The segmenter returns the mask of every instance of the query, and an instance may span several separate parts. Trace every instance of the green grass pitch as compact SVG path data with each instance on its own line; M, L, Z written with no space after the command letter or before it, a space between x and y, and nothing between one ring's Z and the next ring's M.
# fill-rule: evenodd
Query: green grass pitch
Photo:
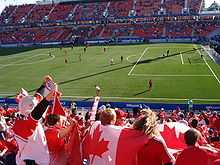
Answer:
M76 99L88 99L94 96L95 92L95 85L101 86L101 93L104 100L115 101L155 101L184 102L184 99L197 99L200 101L208 102L209 101L220 102L220 66L214 63L203 50L193 50L201 45L186 44L148 44L144 45L107 46L105 53L102 46L90 46L84 54L83 47L65 48L61 49L59 48L23 49L1 49L0 54L0 96L4 97L15 94L22 87L28 90L36 89L41 83L44 75L49 74L53 76L64 96L71 96ZM148 83L147 83L150 78L153 82L153 87L151 91L147 91ZM114 65L109 64L112 57L114 60ZM168 48L170 50L169 57L166 56ZM66 57L69 63L63 62ZM123 55L123 62L119 59ZM204 58L200 57L202 53Z

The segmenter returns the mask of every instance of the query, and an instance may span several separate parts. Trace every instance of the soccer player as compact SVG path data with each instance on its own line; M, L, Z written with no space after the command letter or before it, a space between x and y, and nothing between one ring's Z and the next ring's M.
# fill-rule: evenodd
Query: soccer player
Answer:
M106 51L106 47L103 48L104 54Z
M120 57L121 63L123 62L123 56Z
M168 48L167 52L167 56L169 56L170 50Z
M110 65L113 65L114 64L114 60L115 59L111 58L110 63Z
M84 54L86 52L87 48L88 47L84 47Z
M181 152L179 156L178 156L176 161L176 165L192 165L190 164L197 165L208 165L208 153L204 150L196 145L197 142L201 135L200 132L195 129L189 129L184 135L185 143L186 143L188 147Z
M153 84L152 80L150 79L148 82L148 91L151 91Z
M80 52L79 56L79 60L81 63L82 59L82 54Z
M65 53L64 56L65 56L64 61L67 65L68 62L67 57L67 50L65 50L64 53Z

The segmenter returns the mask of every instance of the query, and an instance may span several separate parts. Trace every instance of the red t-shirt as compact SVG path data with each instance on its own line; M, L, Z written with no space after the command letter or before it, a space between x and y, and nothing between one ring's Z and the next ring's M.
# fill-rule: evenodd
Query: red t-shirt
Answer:
M173 162L173 158L172 157L168 152L167 148L160 139L155 138L151 138L148 143L138 152L138 165L160 165L169 163Z
M9 149L7 147L3 142L3 140L0 140L0 149L1 153L4 149Z
M1 142L8 148L8 152L17 152L18 148L17 144L15 139L10 140L7 141L5 140Z
M50 152L55 153L62 151L64 148L64 140L59 138L59 128L53 127L49 127L45 132L46 137L47 141L48 148Z
M207 152L202 149L198 147L192 146L194 147L189 147L183 150L177 158L176 163L176 165L208 165L208 156Z

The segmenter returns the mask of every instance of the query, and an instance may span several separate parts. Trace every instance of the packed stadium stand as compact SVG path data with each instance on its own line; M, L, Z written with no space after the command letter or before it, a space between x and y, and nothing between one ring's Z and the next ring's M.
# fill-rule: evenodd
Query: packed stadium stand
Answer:
M109 1L95 2L91 1L87 3L81 1L64 3L32 4L6 7L1 14L0 19L1 28L0 29L0 40L2 44L11 44L33 42L31 43L60 42L70 43L78 37L82 41L102 39L115 40L122 37L136 37L144 39L144 40L166 38L183 38L204 40L211 32L215 31L219 28L220 24L218 21L219 16L211 14L200 14L204 6L202 0L130 0L122 0L118 1Z

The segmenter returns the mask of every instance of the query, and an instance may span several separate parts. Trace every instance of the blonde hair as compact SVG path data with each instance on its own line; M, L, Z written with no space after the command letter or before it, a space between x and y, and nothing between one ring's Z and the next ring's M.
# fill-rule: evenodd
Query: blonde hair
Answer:
M114 109L108 108L106 109L102 111L101 110L100 116L100 120L102 125L108 125L115 124L116 120L116 113Z
M142 131L143 133L150 136L154 136L158 134L156 130L157 122L157 117L156 115L152 110L148 109L143 109L142 111L141 109L141 114L139 118L134 122L133 127L134 129Z

